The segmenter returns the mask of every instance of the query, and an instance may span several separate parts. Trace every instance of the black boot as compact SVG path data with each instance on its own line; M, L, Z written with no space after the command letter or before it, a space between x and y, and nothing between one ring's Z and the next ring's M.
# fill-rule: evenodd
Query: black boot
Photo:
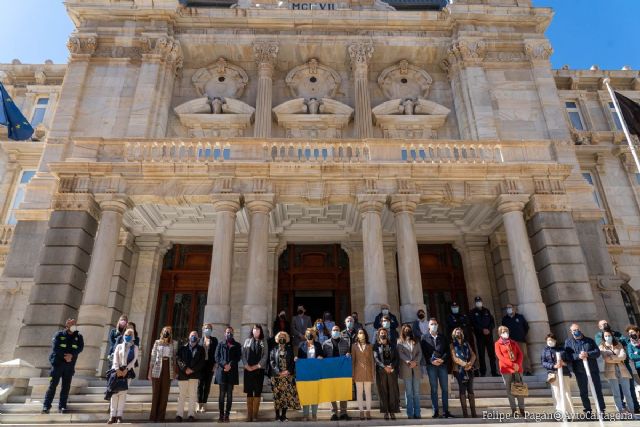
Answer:
M467 418L468 416L467 404L466 399L466 393L463 393L461 392L459 397L462 411L463 417L463 418Z
M468 396L469 400L469 404L472 418L477 418L476 408L475 401L475 396L473 393L469 393Z
M282 409L280 420L280 421L284 422L289 420L288 419L287 416L286 418L287 408L283 408L285 409Z
M275 414L275 419L276 421L280 421L281 419L280 411L281 410L277 409L275 411L276 416Z

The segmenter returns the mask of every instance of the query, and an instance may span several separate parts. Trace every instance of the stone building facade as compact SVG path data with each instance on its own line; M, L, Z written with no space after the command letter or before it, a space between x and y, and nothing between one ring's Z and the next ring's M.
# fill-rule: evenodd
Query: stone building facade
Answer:
M551 70L552 48L543 34L554 15L550 9L532 7L530 0L458 0L443 7L365 0L311 3L240 0L237 4L167 0L68 0L65 5L77 28L68 40L69 64L0 64L0 79L26 115L37 123L36 141L10 142L2 133L0 201L4 222L1 231L0 319L0 360L22 358L45 372L51 336L69 317L76 317L86 345L77 370L88 377L103 371L107 332L122 312L138 325L144 355L163 324L172 324L181 339L204 321L213 323L218 334L229 323L244 335L253 322L270 326L281 309L291 316L300 302L315 316L329 310L340 319L355 310L369 327L384 302L405 321L413 321L419 307L440 318L454 299L467 309L479 295L499 320L507 303L515 303L531 324L530 351L538 353L549 330L563 337L570 323L581 322L592 333L598 318L608 318L617 329L637 320L640 279L640 179L610 106L603 79L630 98L640 99L640 75L636 70Z

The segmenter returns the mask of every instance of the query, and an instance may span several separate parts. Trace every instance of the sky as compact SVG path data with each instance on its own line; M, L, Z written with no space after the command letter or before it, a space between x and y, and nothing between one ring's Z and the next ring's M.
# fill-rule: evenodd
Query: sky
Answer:
M552 7L555 11L555 16L547 32L554 50L552 64L554 68L559 68L566 64L572 69L587 69L596 63L602 69L620 69L626 64L636 70L640 69L640 45L636 31L638 18L640 14L640 0L533 0L535 6ZM0 63L7 63L18 57L22 63L43 63L47 58L57 63L65 63L67 59L66 39L73 30L73 25L67 15L62 0L0 0L0 15L3 19L0 28Z

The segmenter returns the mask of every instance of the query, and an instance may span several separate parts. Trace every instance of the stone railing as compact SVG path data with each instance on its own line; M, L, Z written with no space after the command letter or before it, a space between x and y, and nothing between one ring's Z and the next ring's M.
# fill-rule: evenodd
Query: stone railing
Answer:
M620 242L618 234L614 225L606 224L604 225L603 226L603 231L605 236L606 244L609 245L613 245L615 246L620 245Z
M277 139L238 138L207 140L188 140L174 139L152 140L92 139L76 139L67 161L106 162L173 163L202 164L222 162L239 162L243 163L262 162L335 163L400 163L433 164L459 163L472 164L529 163L554 162L555 158L550 141L498 141L416 140L374 139L357 140L344 139L313 141L303 141L283 138Z

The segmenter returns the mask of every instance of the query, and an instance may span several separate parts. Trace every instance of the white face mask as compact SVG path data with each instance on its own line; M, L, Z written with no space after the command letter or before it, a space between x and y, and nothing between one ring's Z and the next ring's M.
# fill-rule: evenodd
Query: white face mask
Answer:
M506 312L508 315L512 315L513 313L513 308L508 308L507 307Z
M430 330L430 331L434 333L438 331L438 326L437 324L433 324L429 326Z
M505 340L509 338L509 333L507 332L503 332L501 335L502 338L505 339Z
M69 331L72 333L73 333L77 331L77 327L76 325L72 325L69 327Z
M477 308L481 308L483 307L483 303L480 301L479 301L475 303L475 305Z
M554 347L556 346L556 342L557 341L549 339L551 340L547 340L547 345L550 347Z

